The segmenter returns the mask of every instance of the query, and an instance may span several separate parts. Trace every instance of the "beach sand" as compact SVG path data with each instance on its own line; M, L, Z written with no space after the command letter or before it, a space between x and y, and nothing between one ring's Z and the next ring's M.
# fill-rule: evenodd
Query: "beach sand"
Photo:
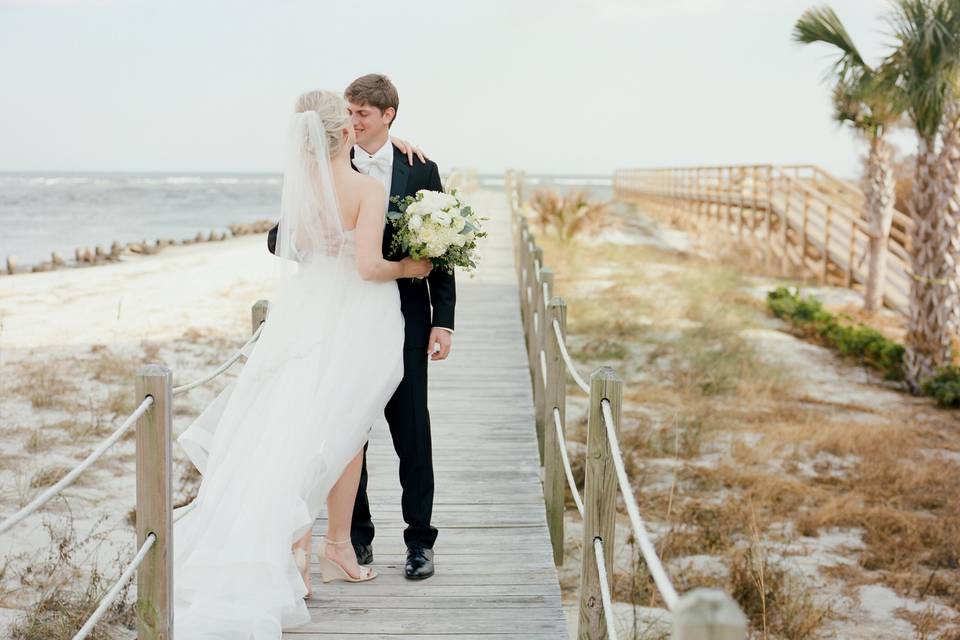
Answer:
M216 243L169 247L157 255L127 258L121 262L100 266L0 277L0 348L17 350L38 347L89 345L167 339L180 335L185 327L223 331L238 331L249 325L249 307L257 299L266 295L270 288L274 258L267 252L264 233Z
M122 262L98 266L0 277L0 518L7 517L76 464L123 421L135 406L134 375L143 363L160 363L173 369L175 385L191 381L216 367L248 339L251 329L251 307L258 299L270 297L275 259L267 252L265 233L211 243L170 247L158 255L124 258ZM0 557L13 559L0 581L0 609L23 609L36 595L25 567L41 565L51 551L50 541L73 535L77 541L91 538L74 557L80 571L64 571L57 579L71 580L95 564L111 579L133 551L134 536L130 514L135 502L134 445L131 432L61 495L0 538ZM178 435L240 369L238 365L214 381L177 398L174 409L174 432ZM196 479L178 446L173 448L175 501L195 491Z

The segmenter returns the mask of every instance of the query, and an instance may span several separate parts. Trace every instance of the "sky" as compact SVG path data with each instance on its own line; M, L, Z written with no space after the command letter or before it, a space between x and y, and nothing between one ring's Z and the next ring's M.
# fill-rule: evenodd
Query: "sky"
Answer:
M287 120L296 96L309 88L343 89L352 79L370 72L386 73L399 88L400 102L394 133L419 145L444 169L469 166L488 173L519 167L531 173L611 173L615 168L748 163L815 163L843 177L857 177L865 145L833 121L825 74L833 60L827 47L799 45L791 41L791 28L811 0L425 0L345 2L278 0L0 0L0 171L54 171L281 172ZM885 0L835 0L831 2L867 59L878 60L890 46L883 19L891 4ZM912 141L905 132L896 138L908 152Z

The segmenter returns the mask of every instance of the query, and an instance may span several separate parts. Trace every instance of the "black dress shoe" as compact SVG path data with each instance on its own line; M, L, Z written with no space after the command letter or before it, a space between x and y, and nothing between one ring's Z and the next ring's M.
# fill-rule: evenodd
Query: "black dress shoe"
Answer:
M353 548L357 558L358 564L363 565L369 565L373 563L373 558L372 545L368 544L353 543Z
M432 549L420 547L408 547L407 552L407 558L405 568L405 575L407 579L417 580L429 578L434 574L434 562L433 564L434 553Z

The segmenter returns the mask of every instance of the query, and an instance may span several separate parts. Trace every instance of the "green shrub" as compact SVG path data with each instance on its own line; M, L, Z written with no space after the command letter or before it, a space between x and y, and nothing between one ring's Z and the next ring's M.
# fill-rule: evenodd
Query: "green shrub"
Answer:
M768 293L767 304L773 314L790 322L805 333L816 337L845 356L856 358L862 363L882 371L887 379L898 380L903 378L902 365L905 347L885 337L877 330L862 324L850 324L841 322L835 315L824 309L821 302L812 296L801 297L799 290L785 287L780 287Z
M960 367L951 366L941 370L935 375L923 381L921 385L922 393L934 397L938 404L943 407L953 408L960 407Z

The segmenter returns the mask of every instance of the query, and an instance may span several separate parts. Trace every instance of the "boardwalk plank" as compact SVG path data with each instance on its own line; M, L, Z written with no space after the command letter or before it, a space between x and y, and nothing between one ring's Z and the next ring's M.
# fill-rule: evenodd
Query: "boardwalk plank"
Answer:
M289 640L318 640L335 637L354 637L372 640L461 640L465 638L551 640L568 637L557 574L553 565L542 492L528 371L518 309L509 226L502 194L478 193L471 200L491 217L482 268L475 278L461 277L458 281L458 318L453 350L449 361L430 364L430 401L436 481L434 521L440 532L435 548L437 575L425 581L407 581L402 574L404 555L397 460L385 424L376 426L368 449L369 491L377 534L373 545L378 579L365 584L321 583L315 571L313 578L314 598L307 602L313 622L283 634ZM324 532L327 521L322 513L314 528L315 538Z

